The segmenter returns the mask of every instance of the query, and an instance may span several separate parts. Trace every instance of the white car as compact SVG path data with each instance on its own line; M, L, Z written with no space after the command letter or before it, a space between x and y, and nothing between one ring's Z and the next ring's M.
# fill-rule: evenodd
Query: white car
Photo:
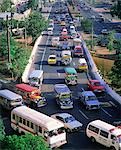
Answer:
M67 132L71 132L80 130L83 125L83 124L76 120L71 114L67 113L59 113L51 115L51 117L60 121L65 124L64 125L64 126L67 131Z

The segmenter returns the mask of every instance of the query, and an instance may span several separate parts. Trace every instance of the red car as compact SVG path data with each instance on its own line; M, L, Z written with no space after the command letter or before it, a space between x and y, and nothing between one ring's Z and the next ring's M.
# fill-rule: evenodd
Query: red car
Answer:
M105 92L105 87L99 82L101 81L95 80L89 80L88 85L89 90L90 90L97 93Z
M78 45L77 47L76 45L73 51L73 56L79 56L83 57L83 50L81 46L82 45Z

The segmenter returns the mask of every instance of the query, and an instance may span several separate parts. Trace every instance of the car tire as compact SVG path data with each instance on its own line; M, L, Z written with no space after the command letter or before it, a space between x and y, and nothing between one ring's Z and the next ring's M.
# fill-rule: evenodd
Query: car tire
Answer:
M66 130L67 132L71 132L71 131L68 127Z
M96 141L94 137L91 137L91 140L94 144Z
M111 145L110 150L116 150L116 148L112 146Z

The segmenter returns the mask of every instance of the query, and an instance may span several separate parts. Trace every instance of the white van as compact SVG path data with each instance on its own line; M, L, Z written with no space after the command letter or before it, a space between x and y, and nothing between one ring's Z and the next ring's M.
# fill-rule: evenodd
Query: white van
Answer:
M42 85L43 77L43 70L33 70L29 76L29 83L30 85L40 87L38 86Z
M25 106L21 106L12 110L11 115L11 127L16 131L20 133L31 133L35 135L42 136L49 145L51 148L58 147L66 143L67 143L66 138L66 133L64 129L64 124L62 122L58 121L55 119L48 116L33 109L31 109Z
M90 122L87 126L86 131L86 135L90 138L92 142L97 142L111 149L112 150L120 150L121 148L121 127L116 127L103 121L99 120L97 120Z
M4 90L0 90L0 104L6 109L10 110L18 106L24 105L23 104L22 96L19 95L9 90L5 89Z

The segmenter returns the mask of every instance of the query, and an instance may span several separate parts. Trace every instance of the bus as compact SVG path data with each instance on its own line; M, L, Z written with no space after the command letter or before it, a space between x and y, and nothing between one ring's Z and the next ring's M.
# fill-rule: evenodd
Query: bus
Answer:
M35 135L42 136L49 145L50 148L53 148L58 147L66 143L67 143L66 138L66 133L64 128L64 124L57 120L48 116L33 109L29 108L25 106L21 106L12 110L11 115L11 127L16 131L20 133L31 133Z
M19 95L7 89L3 89L5 90L0 90L0 102L1 106L8 110L10 110L18 106L24 105L23 104L22 96Z

